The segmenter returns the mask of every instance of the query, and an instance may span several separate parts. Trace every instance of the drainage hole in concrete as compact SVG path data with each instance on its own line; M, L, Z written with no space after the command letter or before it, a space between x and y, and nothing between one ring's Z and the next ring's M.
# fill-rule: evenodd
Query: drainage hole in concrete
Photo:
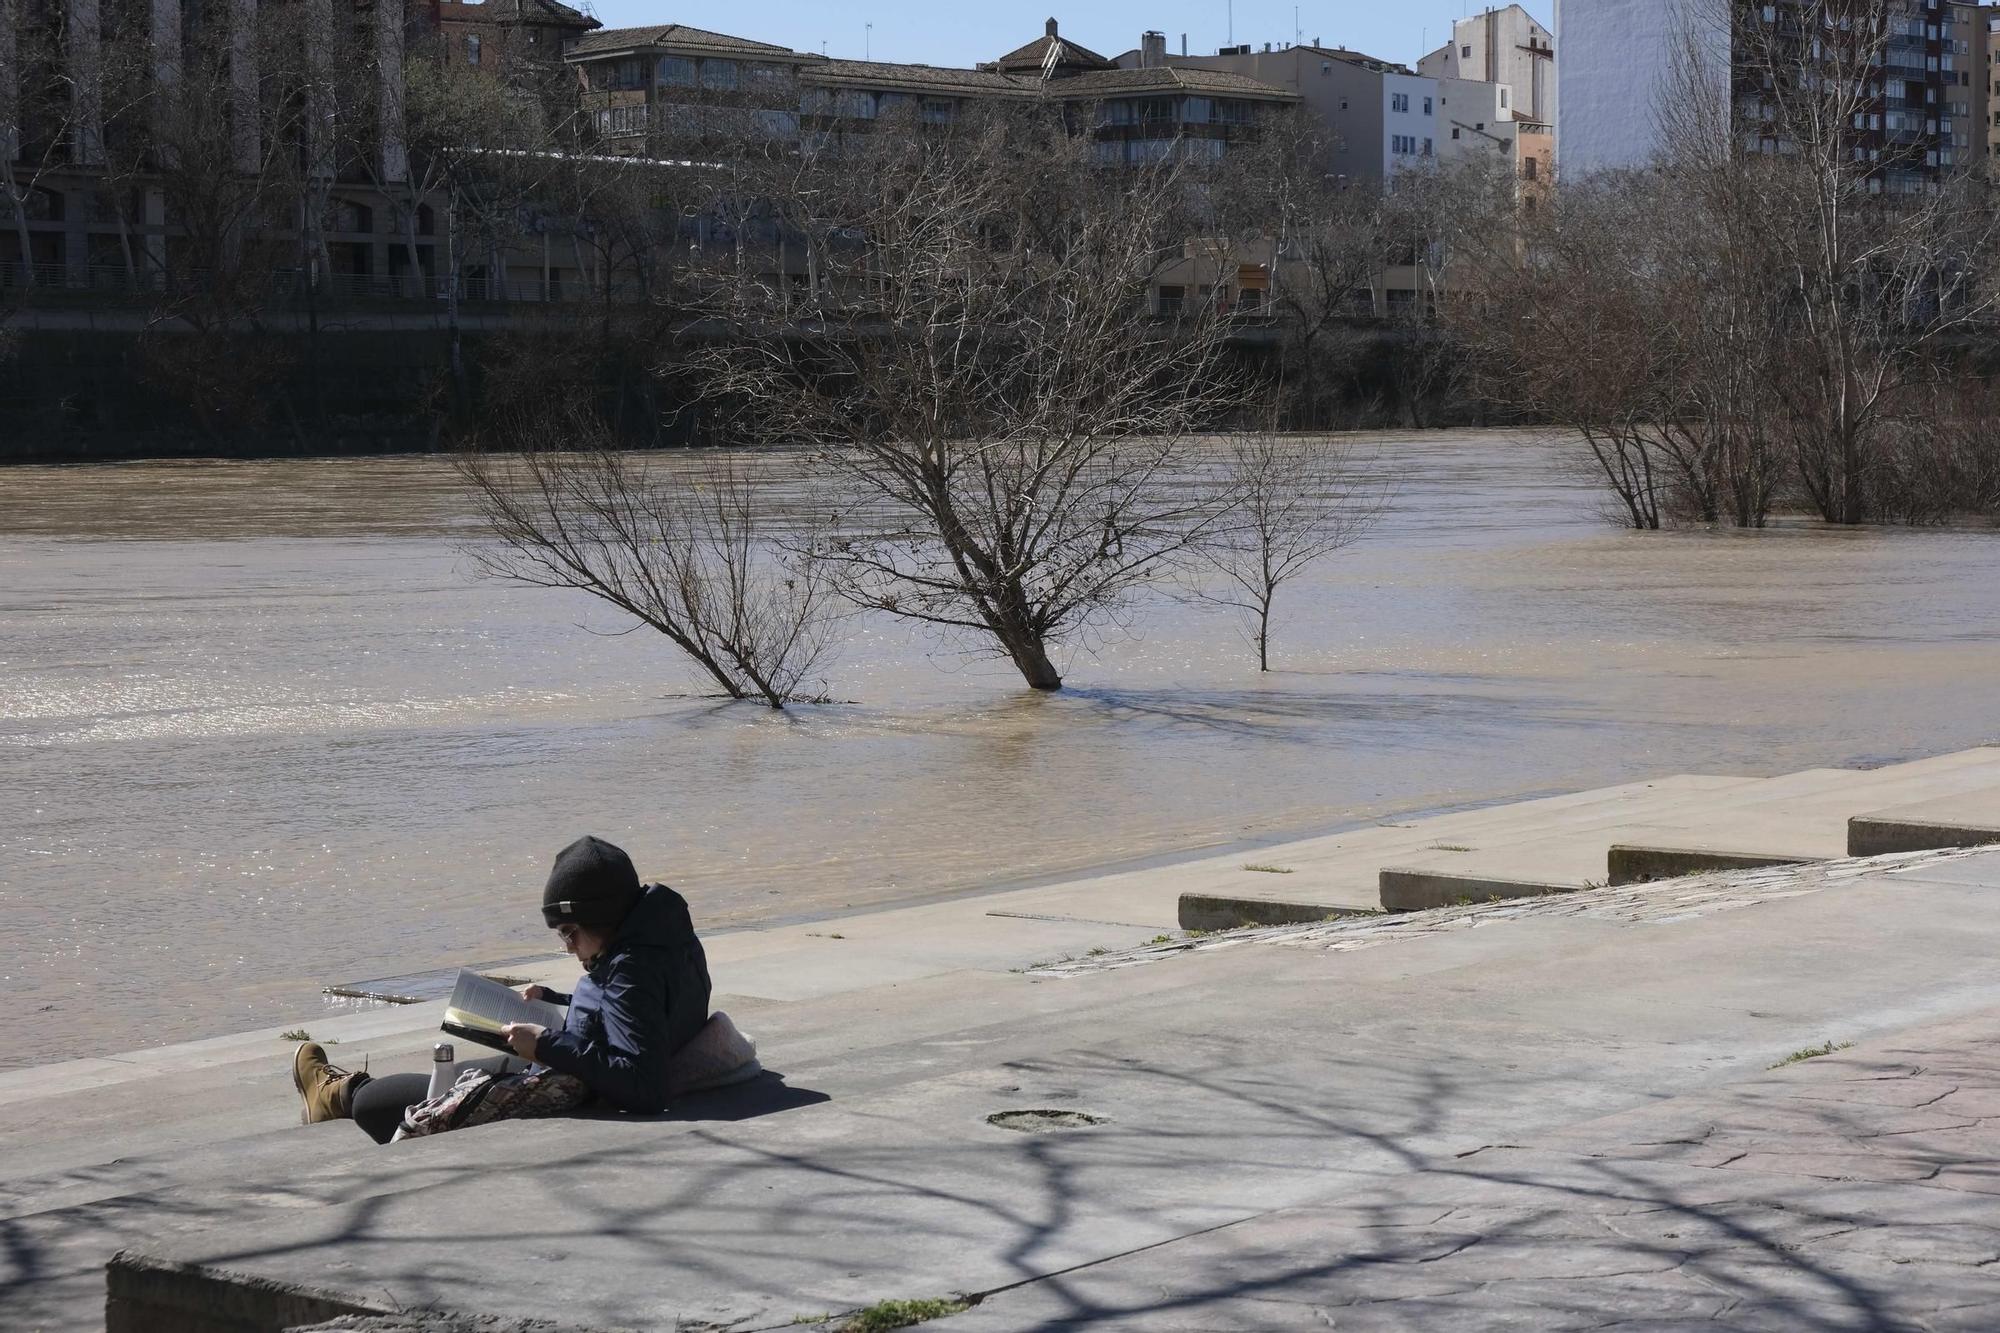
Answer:
M1107 1123L1106 1118L1079 1111L1052 1109L1023 1109L997 1112L986 1117L988 1123L996 1127L1026 1133L1040 1133L1097 1126Z

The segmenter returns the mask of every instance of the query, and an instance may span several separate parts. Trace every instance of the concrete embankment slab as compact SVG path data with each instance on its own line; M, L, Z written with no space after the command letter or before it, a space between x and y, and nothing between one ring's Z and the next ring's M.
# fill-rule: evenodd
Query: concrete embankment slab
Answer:
M946 1327L969 1333L1072 1326L1121 1329L1772 1329L1990 1329L2000 1326L2000 1198L2000 1012L1990 1011L1549 1133L1520 1135L1314 1206L1287 1210L993 1296Z
M292 1178L336 1192L302 1208L250 1202L268 1162L238 1174L228 1220L140 1247L152 1260L189 1265L232 1289L264 1283L611 1327L668 1327L678 1320L765 1326L887 1298L992 1291L1292 1209L1360 1198L1488 1144L1513 1142L1743 1077L1820 1038L1860 1039L1994 1006L2000 917L1990 911L2000 854L1965 854L1955 882L1927 881L1914 893L1886 872L1805 870L1795 890L1765 879L1758 895L1732 900L1722 879L1605 892L1606 902L1654 905L1645 914L1585 916L1592 894L1458 912L1465 929L1424 935L1419 917L1334 924L1291 945L1240 946L1221 936L1174 960L1047 981L995 972L942 976L763 1010L757 1035L786 1084L720 1095L665 1122L621 1119L504 1125L375 1151L343 1124L296 1131ZM1076 1127L1024 1134L988 1123L996 1110L1082 1112ZM1405 938L1356 953L1325 943L1349 929L1403 929ZM15 1227L30 1252L50 1232L89 1224L60 1210ZM155 1187L117 1199L128 1226L165 1207ZM184 1209L212 1182L184 1182Z

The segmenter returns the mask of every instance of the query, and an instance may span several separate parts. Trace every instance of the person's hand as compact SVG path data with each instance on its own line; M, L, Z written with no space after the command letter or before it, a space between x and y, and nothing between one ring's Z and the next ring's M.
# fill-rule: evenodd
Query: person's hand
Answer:
M509 1023L503 1027L501 1035L513 1051L523 1059L534 1060L538 1043L546 1029L539 1024Z
M531 984L524 989L523 994L524 998L530 1001L541 1000L548 992L546 988L538 984Z

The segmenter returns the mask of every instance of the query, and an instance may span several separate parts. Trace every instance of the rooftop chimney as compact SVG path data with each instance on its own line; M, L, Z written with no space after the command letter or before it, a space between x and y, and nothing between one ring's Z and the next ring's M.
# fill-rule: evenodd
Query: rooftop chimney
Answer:
M1052 38L1058 36L1058 22L1055 17L1051 17L1046 20L1045 29L1045 35Z
M1145 69L1164 68L1166 64L1166 38L1163 32L1150 30L1143 33L1140 46L1140 67Z

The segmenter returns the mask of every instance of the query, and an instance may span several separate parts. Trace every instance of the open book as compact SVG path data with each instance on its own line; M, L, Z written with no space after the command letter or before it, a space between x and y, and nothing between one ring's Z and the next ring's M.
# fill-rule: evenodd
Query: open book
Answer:
M525 999L513 989L469 971L460 970L440 1027L447 1034L501 1051L512 1052L501 1036L502 1027L510 1023L533 1023L559 1031L563 1024L563 1011L553 1004Z

